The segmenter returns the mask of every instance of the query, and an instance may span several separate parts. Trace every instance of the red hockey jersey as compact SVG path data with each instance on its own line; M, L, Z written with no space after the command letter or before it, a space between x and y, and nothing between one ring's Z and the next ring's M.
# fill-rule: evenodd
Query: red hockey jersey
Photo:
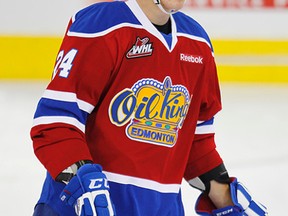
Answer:
M175 216L183 214L180 191L182 178L190 180L221 164L222 160L215 149L213 123L213 117L221 109L220 94L212 46L206 32L195 20L180 12L171 15L172 32L168 35L160 33L143 13L135 0L124 2L97 3L78 12L71 20L56 60L53 77L39 102L35 115L31 135L36 155L49 172L51 186L55 177L66 168L77 161L88 159L103 166L111 187L111 196L115 204L117 215L171 215ZM42 202L49 202L47 197L42 196Z

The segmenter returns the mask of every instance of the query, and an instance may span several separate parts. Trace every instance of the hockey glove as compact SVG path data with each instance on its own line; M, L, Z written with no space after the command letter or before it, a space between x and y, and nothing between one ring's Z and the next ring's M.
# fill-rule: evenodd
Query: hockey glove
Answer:
M76 176L74 176L66 186L60 195L60 199L65 202L69 205L75 208L76 214L79 216L112 216L116 215L113 206L109 193L109 187L107 179L104 173L102 173L102 167L97 164L86 164L81 166L77 172Z
M268 214L266 207L259 203L253 200L249 192L242 183L238 182L236 178L232 178L232 182L230 184L231 197L234 204L234 206L228 206L220 209L216 209L212 202L209 198L207 193L202 193L197 200L195 208L197 214L204 216L267 216Z

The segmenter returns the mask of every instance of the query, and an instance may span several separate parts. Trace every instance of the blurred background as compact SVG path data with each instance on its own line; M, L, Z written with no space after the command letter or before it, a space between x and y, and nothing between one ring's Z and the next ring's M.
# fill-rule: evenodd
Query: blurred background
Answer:
M258 200L264 203L269 209L272 216L285 215L285 206L288 202L286 182L288 166L288 113L288 0L187 0L183 11L201 23L210 36L213 43L221 87L223 104L223 109L216 119L217 123L216 140L218 144L218 150L221 154L231 175L236 176L248 187ZM14 1L0 0L0 149L0 190L2 194L0 201L3 215L32 215L34 205L38 198L46 172L34 155L29 134L36 105L50 79L53 69L56 56L69 19L78 10L97 1L81 0L52 0L48 1L38 0ZM187 215L194 215L194 204L199 192L189 187L186 182L183 182L183 195L184 205Z

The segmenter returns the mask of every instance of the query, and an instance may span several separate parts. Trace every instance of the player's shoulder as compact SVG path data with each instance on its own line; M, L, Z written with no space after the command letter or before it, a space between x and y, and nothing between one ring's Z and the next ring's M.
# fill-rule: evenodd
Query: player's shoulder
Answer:
M211 44L210 39L206 31L201 24L190 16L182 12L178 12L173 15L177 28L177 33L178 33L193 37L198 37L203 39L209 43L210 44Z
M111 2L101 2L93 4L77 12L72 18L72 24L68 30L72 32L85 33L95 33L100 32L121 24L124 23L138 24L138 20L133 15L128 7L124 1L115 1Z

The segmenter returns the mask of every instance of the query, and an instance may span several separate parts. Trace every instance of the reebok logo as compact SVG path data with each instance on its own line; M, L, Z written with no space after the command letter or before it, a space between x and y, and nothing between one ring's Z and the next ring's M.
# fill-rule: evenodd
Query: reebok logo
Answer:
M203 57L200 56L190 55L185 54L181 53L180 56L180 60L183 61L194 63L199 64L203 64Z
M152 55L153 50L152 43L147 43L149 42L149 38L146 37L142 39L138 37L137 38L135 43L132 47L127 53L126 56L128 59L133 58L143 57Z

